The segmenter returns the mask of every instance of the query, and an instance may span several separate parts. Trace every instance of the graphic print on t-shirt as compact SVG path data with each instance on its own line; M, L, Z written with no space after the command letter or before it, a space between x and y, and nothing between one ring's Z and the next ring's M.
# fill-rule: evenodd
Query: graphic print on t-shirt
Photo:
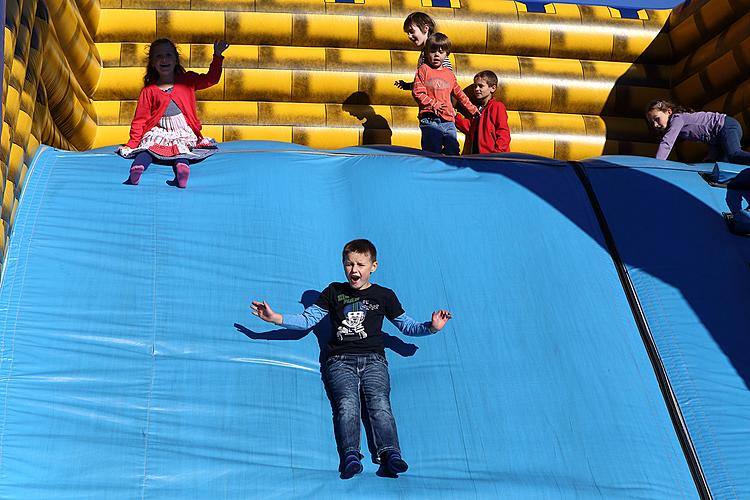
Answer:
M361 300L358 298L354 298L343 295L339 295L337 299L345 304L342 311L344 318L337 330L337 338L340 340L354 340L367 338L367 334L364 323L368 310L374 310L379 308L379 304L375 303L371 303L366 299Z

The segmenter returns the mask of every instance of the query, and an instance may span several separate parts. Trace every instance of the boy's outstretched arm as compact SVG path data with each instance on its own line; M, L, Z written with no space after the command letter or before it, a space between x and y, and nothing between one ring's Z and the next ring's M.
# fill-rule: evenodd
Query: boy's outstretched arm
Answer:
M252 314L255 315L264 321L279 325L283 323L283 315L277 313L264 301L257 301L253 300L251 306L252 310Z
M404 334L410 336L426 336L436 333L442 329L448 321L452 318L452 314L446 310L441 309L433 312L431 322L420 323L404 313L390 321Z
M267 322L290 329L303 330L307 330L313 327L323 319L328 314L326 310L317 305L312 305L306 308L302 314L291 314L283 315L274 311L265 301L259 301L253 300L251 306L252 310L252 314Z

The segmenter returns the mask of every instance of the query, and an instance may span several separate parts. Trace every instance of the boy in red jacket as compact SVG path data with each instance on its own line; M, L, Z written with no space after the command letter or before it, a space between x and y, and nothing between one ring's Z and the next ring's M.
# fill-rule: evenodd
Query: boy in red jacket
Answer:
M462 155L509 152L511 139L506 108L502 102L493 98L497 89L498 79L495 73L491 71L480 71L474 78L474 93L480 114L469 119L457 114L456 119L456 127L466 135Z

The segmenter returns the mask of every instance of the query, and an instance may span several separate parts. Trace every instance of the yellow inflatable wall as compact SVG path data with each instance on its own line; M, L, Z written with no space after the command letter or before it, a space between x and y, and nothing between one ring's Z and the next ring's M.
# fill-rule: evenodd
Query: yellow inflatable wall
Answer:
M401 30L407 13L424 10L453 41L452 62L461 85L468 86L476 72L490 68L501 78L496 96L508 106L513 151L571 160L603 154L653 154L655 146L642 118L644 106L652 98L669 97L697 108L726 112L746 124L750 123L750 0L696 0L674 10L639 10L633 19L613 8L550 3L540 12L530 12L525 3L503 0L357 0L351 4L330 0L6 0L1 166L3 195L1 243L3 250L30 159L40 144L79 150L125 142L142 80L148 43L161 36L177 41L184 66L202 71L209 63L213 41L226 38L233 46L227 51L222 82L198 94L198 110L206 134L219 140L264 139L294 142L320 148L335 148L373 142L419 147L417 109L410 93L394 87L394 79L412 80L418 55ZM700 148L683 149L684 159L699 159Z

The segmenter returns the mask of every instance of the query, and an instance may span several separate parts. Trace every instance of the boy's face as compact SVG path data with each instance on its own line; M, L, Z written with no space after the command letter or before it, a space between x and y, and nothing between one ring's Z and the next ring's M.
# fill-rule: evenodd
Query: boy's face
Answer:
M489 85L484 78L475 78L474 81L475 86L474 91L475 96L478 101L484 104L486 104L492 97L497 88L496 85Z
M431 67L435 69L442 67L444 61L448 54L444 48L437 48L431 47L425 58L427 64Z
M377 261L373 261L369 253L348 252L343 261L344 271L348 282L351 287L358 290L370 287L370 276L377 268Z
M409 40L417 47L423 47L425 42L428 37L428 30L426 26L421 28L414 24L413 23L410 27L405 30L405 32Z

